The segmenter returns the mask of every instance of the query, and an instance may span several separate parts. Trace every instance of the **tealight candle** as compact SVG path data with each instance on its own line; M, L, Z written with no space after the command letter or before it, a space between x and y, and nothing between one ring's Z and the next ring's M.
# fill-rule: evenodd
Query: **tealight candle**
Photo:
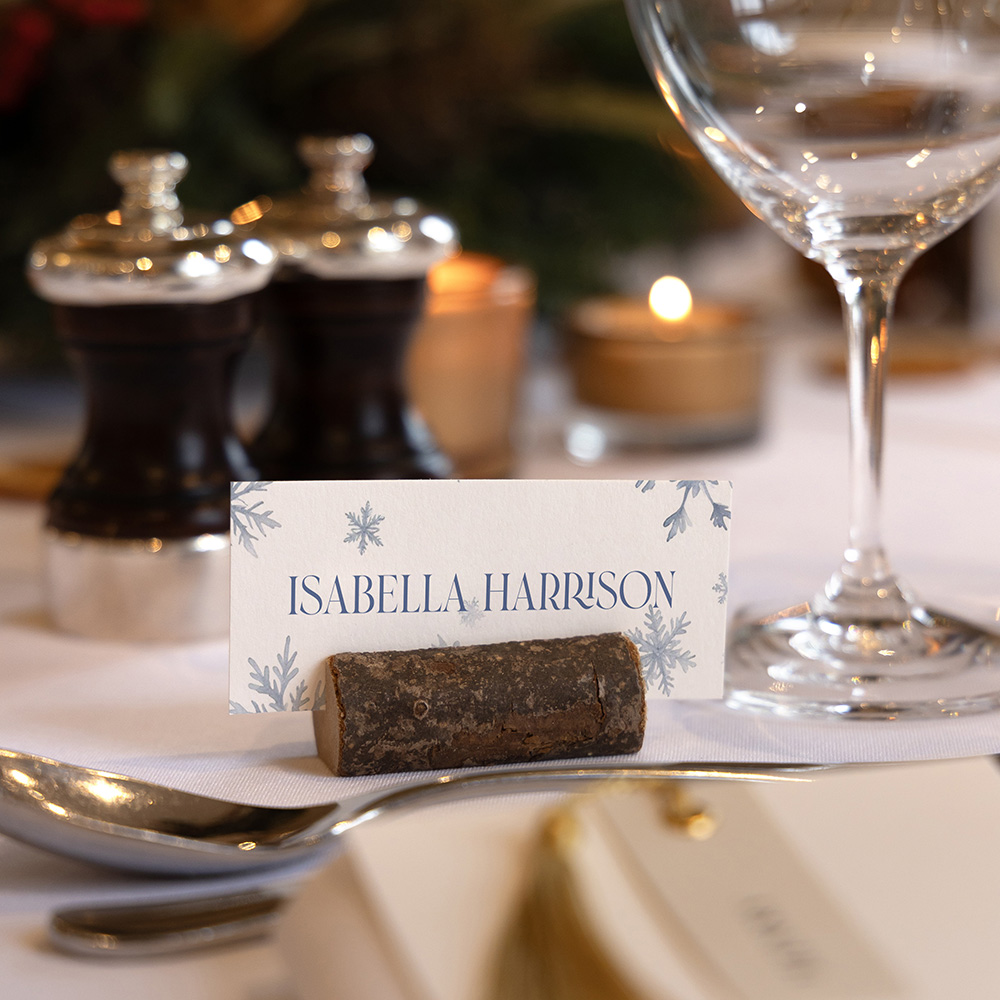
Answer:
M423 319L414 336L406 371L411 399L460 476L468 478L498 478L510 475L513 464L511 433L519 401L519 388L535 297L535 278L529 271L489 256L466 251L437 263L428 273L428 294Z
M761 392L763 377L763 338L750 313L740 307L693 301L687 286L679 278L665 277L654 283L647 302L618 296L585 300L568 316L569 358L577 400L589 409L587 418L608 442L619 446L656 445L689 446L728 443L752 438L759 429Z

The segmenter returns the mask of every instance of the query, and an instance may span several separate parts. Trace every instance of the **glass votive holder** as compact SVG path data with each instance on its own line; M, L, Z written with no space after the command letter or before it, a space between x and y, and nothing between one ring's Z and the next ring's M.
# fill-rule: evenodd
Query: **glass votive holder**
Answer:
M407 378L411 399L446 455L453 461L456 476L467 478L501 478L510 474L513 466L512 431L516 416L527 338L534 312L535 284L532 273L486 255L464 252L432 267L428 275L428 292L424 315L415 335L408 361Z
M566 435L568 452L580 460L595 460L606 451L662 447L689 448L726 445L752 440L760 431L766 338L749 310L730 305L696 304L685 316L671 321L655 314L645 302L626 298L609 297L584 301L569 313L566 325L569 368L578 408Z

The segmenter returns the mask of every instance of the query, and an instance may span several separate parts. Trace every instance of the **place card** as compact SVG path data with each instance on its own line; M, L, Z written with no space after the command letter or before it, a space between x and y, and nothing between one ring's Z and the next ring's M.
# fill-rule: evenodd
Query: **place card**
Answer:
M393 480L375 481L240 482L232 484L230 711L237 714L324 708L323 663L332 653L461 645L623 631L637 644L649 698L702 699L722 697L732 485L712 480L655 481Z
M687 970L710 996L739 997L743 1000L867 1000L902 1000L905 994L886 959L873 944L848 903L825 883L822 871L805 862L788 830L768 807L768 799L750 781L664 783L653 794L605 796L587 804L602 830L608 870L617 862L627 874L640 900L640 907L660 935L678 945ZM712 826L694 836L685 834L684 826L670 820L677 803L677 796L685 809L702 809ZM863 813L848 811L844 813L857 826ZM802 786L781 791L809 794ZM892 781L886 782L885 795L892 795ZM592 864L596 855L592 846L587 857Z

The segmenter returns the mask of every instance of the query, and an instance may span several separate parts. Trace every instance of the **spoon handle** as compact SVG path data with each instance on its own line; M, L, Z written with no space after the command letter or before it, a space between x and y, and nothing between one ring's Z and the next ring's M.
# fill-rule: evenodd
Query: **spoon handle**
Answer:
M268 934L274 926L285 897L274 892L261 890L228 895L194 898L161 903L129 904L103 907L95 906L62 910L52 916L49 927L49 939L59 950L79 955L132 958L154 956L251 940Z

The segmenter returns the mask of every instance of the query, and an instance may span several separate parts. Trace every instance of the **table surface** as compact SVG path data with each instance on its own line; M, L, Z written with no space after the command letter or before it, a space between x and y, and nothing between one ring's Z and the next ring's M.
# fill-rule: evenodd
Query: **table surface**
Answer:
M39 549L40 505L4 500L0 505L0 744L246 800L287 804L317 802L333 798L331 779L313 755L310 721L293 714L263 718L219 714L226 701L225 642L148 649L74 640L49 632L40 611ZM753 444L704 452L611 454L586 466L568 459L561 442L572 411L561 376L547 369L529 378L523 436L516 473L521 478L728 479L734 482L730 601L733 608L748 602L783 606L809 596L837 564L846 536L846 400L843 381L821 373L808 346L789 337L774 342L764 432ZM896 568L919 593L987 622L1000 620L1000 525L996 499L1000 491L1000 367L982 366L963 373L898 380L890 385L885 473L885 539ZM264 998L294 996L289 973L277 949L268 942L183 958L124 963L86 961L55 954L44 943L44 921L53 907L79 901L175 895L177 885L104 872L0 839L0 958L6 997L120 995ZM648 752L649 759L775 759L814 759L818 737L815 727L781 730L698 706L670 705L655 722L663 735ZM60 456L73 447L80 401L66 386L0 381L0 460ZM831 759L853 760L986 754L1000 750L1000 721L981 718L961 730L931 723L857 730L831 751Z

